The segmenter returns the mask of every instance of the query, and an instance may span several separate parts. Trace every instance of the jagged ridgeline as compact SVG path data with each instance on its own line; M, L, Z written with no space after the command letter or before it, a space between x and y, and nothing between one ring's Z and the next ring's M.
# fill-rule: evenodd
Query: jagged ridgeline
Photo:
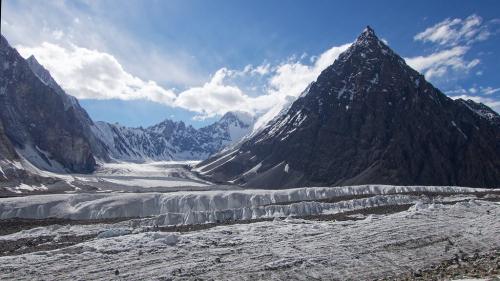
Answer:
M287 112L274 119L262 130L236 147L200 163L196 169L199 173L215 181L236 183L246 187L265 188L367 184L423 185L453 185L479 187L500 187L500 136L499 115L485 105L463 100L452 100L425 80L424 76L407 65L404 60L377 37L373 29L367 27L352 45L308 87L305 93L294 102Z
M45 68L32 56L25 60L2 36L0 50L0 63L1 67L0 90L0 182L39 182L27 180L35 175L27 172L26 165L33 165L38 169L61 173L89 173L94 171L98 162L119 161L133 161L138 162L154 160L196 160L203 159L238 141L253 128L253 116L242 112L228 112L218 121L210 125L197 129L180 122L168 120L147 128L131 128L104 122L93 122L85 110L81 107L76 98L65 93Z

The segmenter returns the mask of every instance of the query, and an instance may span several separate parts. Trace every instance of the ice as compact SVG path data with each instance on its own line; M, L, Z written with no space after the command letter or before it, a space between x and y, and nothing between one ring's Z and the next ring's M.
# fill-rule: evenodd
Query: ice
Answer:
M184 233L150 232L132 234L102 239L94 239L57 250L0 257L2 268L0 279L32 280L42 276L48 279L69 280L79 280L83 276L89 280L108 280L116 278L114 271L119 269L119 279L128 280L174 279L233 280L368 280L389 279L398 274L430 267L460 255L472 256L476 252L483 253L500 248L500 205L493 202L479 201L473 204L459 203L452 205L443 205L438 208L422 208L417 214L411 210L388 215L373 215L364 220L352 221L317 221L291 218L247 224L225 225L209 229Z
M51 236L71 236L92 235L96 235L108 229L124 228L129 224L125 222L120 222L113 224L102 224L102 223L83 225L69 225L55 224L47 226L31 228L32 229L27 229L14 233L6 235L0 236L0 240L11 240L13 241L21 239L33 238Z
M189 169L199 161L164 161L140 163L123 162L99 163L99 166L93 174L68 174L45 171L41 170L25 159L21 159L21 162L8 162L17 168L24 169L34 174L59 180L59 185L64 184L66 190L70 191L75 190L82 186L87 187L91 186L100 191L120 191L129 192L158 191L197 190L222 189L216 186L212 183L200 178L197 174ZM60 192L57 184L53 185L49 184L43 185L24 185L8 186L5 187L6 192L12 193L12 192L25 194L34 193L47 193L55 191Z
M131 229L123 228L112 228L114 229L109 229L102 232L98 234L96 238L98 239L114 237L126 235L131 234Z
M363 186L331 187L315 187L279 190L249 190L211 191L163 193L120 193L36 195L27 197L15 198L0 198L0 218L4 219L17 217L42 219L52 217L78 219L91 219L129 217L153 217L148 219L150 224L166 225L193 224L231 220L266 218L294 215L298 216L340 212L346 210L363 208L369 206L377 206L395 204L406 204L418 201L419 197L402 194L412 192L433 192L440 193L477 192L483 190L460 187L403 186L367 185ZM338 198L353 195L374 195L370 197L332 203L317 202L318 200Z
M34 191L46 191L49 189L44 185L42 184L38 186L34 185L29 185L22 183L16 186L6 186L5 189L15 193L20 193Z
M174 180L162 179L158 180L150 179L131 179L125 178L123 179L106 179L103 181L128 186L134 186L146 188L151 187L175 187L198 186L206 186L209 184L203 183L184 180Z

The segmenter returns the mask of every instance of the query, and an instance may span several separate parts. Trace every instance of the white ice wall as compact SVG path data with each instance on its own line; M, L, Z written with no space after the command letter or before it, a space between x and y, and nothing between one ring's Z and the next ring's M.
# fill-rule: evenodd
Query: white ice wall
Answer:
M404 186L366 185L365 186L331 187L317 187L277 190L210 191L196 192L152 193L79 194L42 195L14 198L0 198L0 218L4 219L16 217L41 219L51 217L78 219L88 219L130 217L153 217L146 221L152 224L164 225L181 224L191 224L220 221L228 219L234 220L264 218L293 215L297 216L339 212L345 210L374 206L402 204L406 204L418 201L421 197L408 195L404 195L400 193L417 192L457 193L482 191L484 190L460 187ZM393 194L389 196L377 196L334 203L313 202L314 200L335 198L354 195L383 195Z

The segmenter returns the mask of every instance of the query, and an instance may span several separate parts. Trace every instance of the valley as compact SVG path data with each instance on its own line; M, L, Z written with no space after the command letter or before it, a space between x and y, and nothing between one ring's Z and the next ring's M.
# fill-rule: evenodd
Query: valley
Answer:
M183 92L197 107L196 95L208 87L232 104L231 110L199 111L196 118L217 118L196 128L187 122L165 119L153 125L134 127L92 119L76 98L67 93L33 55L25 59L1 36L0 65L0 280L457 280L471 278L498 280L500 271L500 115L485 104L469 99L452 99L428 81L426 76L414 69L368 26L350 43L315 75L308 75L309 86L298 95L277 100L267 95L260 96L264 101L243 93L233 85L221 85L224 79L290 70L282 65L274 69L249 65L239 72L221 68L205 85ZM183 100L171 90L152 97L181 106ZM237 104L256 103L259 110L239 111ZM132 80L134 89L141 85L141 78L124 75ZM155 82L147 81L148 88L160 88ZM271 80L275 91L281 80ZM293 66L302 71L311 71L311 67L303 67ZM222 106L223 102L211 101L213 107Z

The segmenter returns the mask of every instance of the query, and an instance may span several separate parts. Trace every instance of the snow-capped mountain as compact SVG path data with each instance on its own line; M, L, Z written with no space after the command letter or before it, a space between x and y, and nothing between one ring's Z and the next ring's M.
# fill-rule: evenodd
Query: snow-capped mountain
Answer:
M458 102L462 102L465 105L470 109L480 116L499 126L500 126L500 115L496 112L484 104L475 102L469 99L470 100L457 99Z
M43 73L43 67L36 68L36 60L32 59L28 61L21 57L17 51L10 46L5 38L1 35L0 50L0 117L2 121L5 135L15 148L17 156L22 157L41 169L62 172L90 172L94 170L96 163L94 157L99 151L93 144L89 136L91 121L86 114L72 98L67 96L58 88L54 89L55 85L48 72Z
M133 161L162 160L197 160L204 159L227 146L236 142L251 131L253 123L253 117L248 114L239 112L238 113L228 112L218 121L208 126L196 129L189 125L185 125L183 121L177 122L166 120L153 126L146 128L130 128L122 126L118 124L112 124L104 122L96 122L93 128L94 134L106 145L111 157L118 160Z
M280 114L266 125L263 129L234 148L200 163L195 170L216 181L237 183L244 186L262 188L278 188L314 185L387 184L416 185L456 185L480 187L500 187L500 127L497 122L498 115L486 106L472 101L452 100L425 80L424 76L408 66L405 61L380 40L372 29L367 27L352 46L321 74L291 106L285 114Z

